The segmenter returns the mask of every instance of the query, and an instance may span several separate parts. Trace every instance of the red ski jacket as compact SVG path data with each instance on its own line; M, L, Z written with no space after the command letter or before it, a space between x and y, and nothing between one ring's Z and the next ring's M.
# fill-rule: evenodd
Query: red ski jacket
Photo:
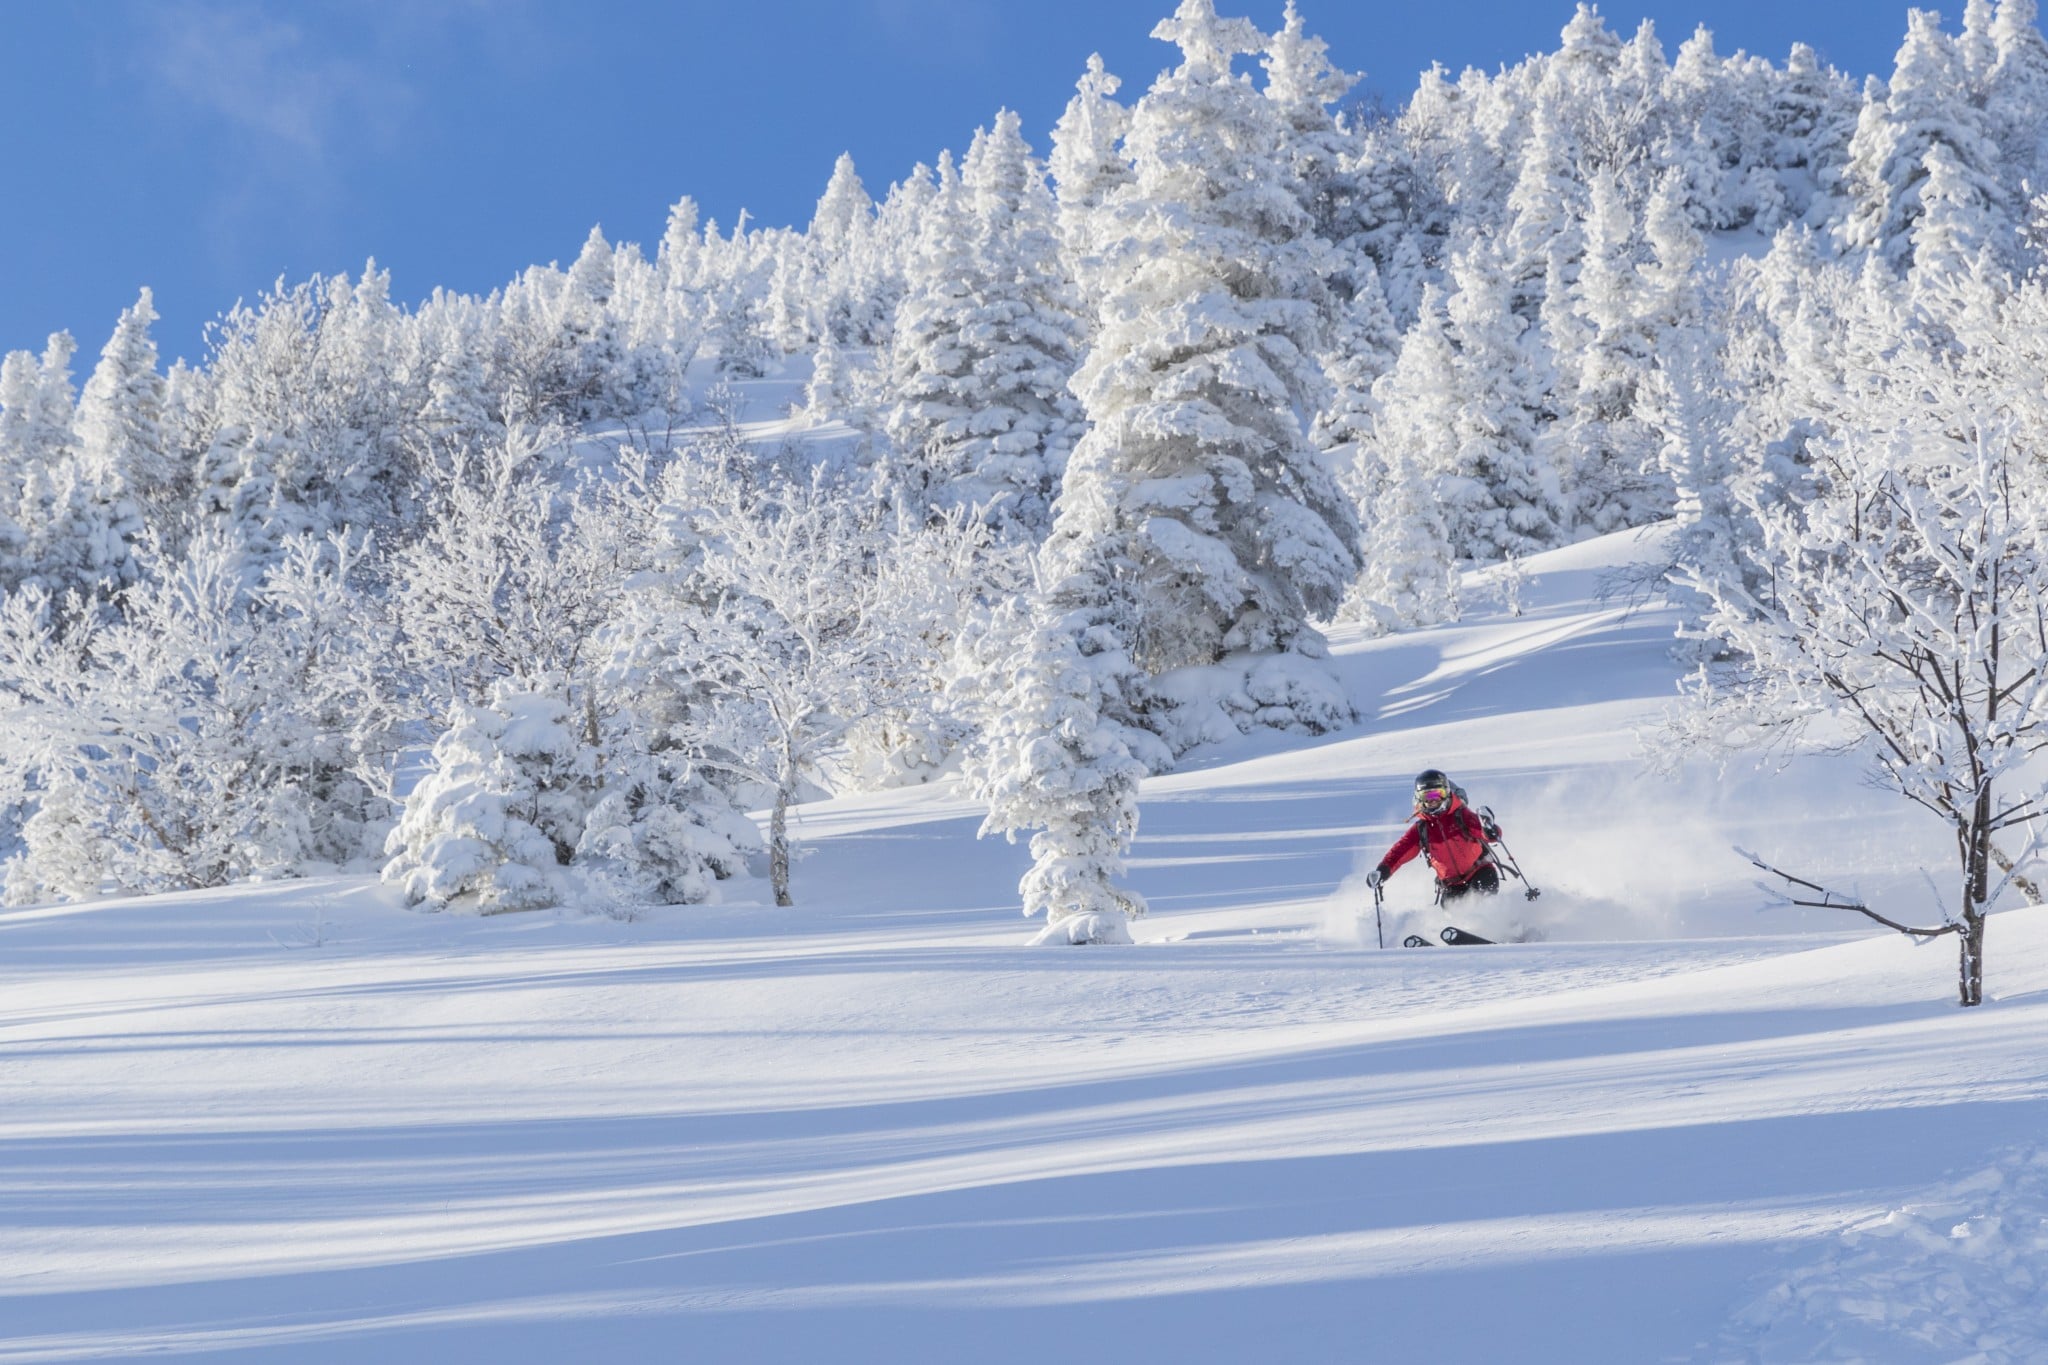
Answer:
M1467 880L1482 862L1489 862L1486 825L1481 816L1465 804L1461 796L1453 794L1443 812L1419 815L1383 858L1380 865L1386 876L1424 852L1438 880L1454 886Z

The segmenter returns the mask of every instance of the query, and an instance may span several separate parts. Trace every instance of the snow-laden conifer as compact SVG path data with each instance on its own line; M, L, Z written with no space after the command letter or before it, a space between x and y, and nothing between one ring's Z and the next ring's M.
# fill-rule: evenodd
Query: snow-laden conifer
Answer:
M1937 142L1928 147L1924 180L1920 188L1921 213L1912 230L1912 278L1919 281L1960 271L1991 246L1997 222L1969 181L1959 160L1946 144Z
M1771 103L1764 113L1766 133L1775 140L1768 155L1786 192L1789 215L1815 228L1824 227L1843 211L1848 148L1857 125L1861 102L1855 84L1837 70L1824 66L1810 44L1794 44L1782 75L1772 83Z
M426 373L402 374L395 363L402 350L388 343L399 318L388 296L389 278L371 262L359 280L317 277L294 287L280 283L255 305L233 308L214 330L210 369L211 414L198 475L200 511L208 519L222 521L260 567L294 534L322 535L342 527L389 530L411 520L407 418L427 408ZM534 314L528 352L494 375L498 395L516 392L516 401L531 405L569 402L561 336L550 315ZM539 284L526 302L542 307ZM552 290L560 288L561 272L549 272Z
M1359 227L1356 201L1361 190L1355 174L1357 141L1330 111L1358 82L1361 74L1342 71L1330 60L1325 42L1307 31L1306 23L1294 0L1286 0L1282 29L1269 37L1259 61L1266 74L1264 94L1278 106L1287 129L1285 151L1317 234L1332 242L1349 240Z
M1671 330L1660 341L1657 367L1645 384L1644 415L1657 441L1656 459L1674 489L1676 533L1672 542L1673 562L1686 566L1688 574L1741 588L1751 582L1744 560L1753 545L1749 516L1735 500L1739 466L1731 444L1731 402L1716 381L1712 343L1705 330L1695 327ZM1673 604L1686 614L1687 631L1676 652L1695 661L1709 657L1721 646L1703 637L1696 628L1709 609L1711 597L1687 581L1667 588Z
M1130 111L1114 99L1122 81L1105 69L1101 55L1092 53L1075 92L1053 131L1049 168L1055 189L1059 238L1068 274L1080 283L1090 298L1098 297L1105 286L1100 258L1108 243L1094 217L1111 194L1131 180L1133 172L1121 144L1129 125Z
M1896 271L1905 267L1911 252L1913 227L1926 209L1923 199L1929 149L1939 142L1953 158L1952 193L1968 193L1988 211L2004 211L2008 196L2000 178L1997 144L1991 136L1982 110L1970 97L1970 82L1953 40L1939 28L1939 15L1927 9L1909 13L1909 28L1881 101L1866 93L1866 109L1851 143L1848 177L1855 203L1837 234L1847 248L1874 252Z
M1526 554L1558 543L1567 519L1558 470L1538 448L1538 418L1546 385L1540 367L1546 358L1526 322L1512 310L1512 284L1500 254L1491 243L1473 242L1455 257L1450 271L1454 288L1446 307L1456 345L1457 405L1451 428L1457 443L1456 470L1439 487L1450 544L1460 558L1484 561Z
M1372 386L1391 369L1401 346L1401 333L1393 317L1372 258L1361 255L1350 271L1351 296L1335 305L1336 317L1322 361L1327 385L1325 404L1311 425L1311 441L1324 452L1359 442L1368 433L1376 407Z
M1998 143L2007 166L2007 184L2030 183L2038 187L2048 148L2048 92L2048 41L2040 29L2038 0L2000 0L1990 33L1996 50L1985 99L1989 130Z
M389 840L383 879L397 886L411 904L484 914L551 907L575 895L565 870L581 836L596 780L596 751L578 736L578 722L559 686L509 678L498 681L482 705L458 704L449 727L435 740L431 770L414 789Z
M1208 0L1186 0L1155 35L1180 44L1183 60L1137 104L1125 142L1137 175L1107 202L1102 221L1114 232L1114 290L1103 300L1096 340L1074 383L1093 425L1071 461L1054 539L1111 543L1137 576L1131 655L1153 672L1216 662L1230 651L1318 650L1310 615L1329 615L1355 572L1355 522L1329 470L1304 435L1299 414L1317 407L1321 251L1310 237L1275 106L1229 69L1233 55L1258 50L1264 38L1247 21L1219 19Z
M1513 291L1511 302L1523 316L1532 317L1553 295L1564 307L1583 252L1588 195L1577 169L1577 152L1569 137L1560 97L1548 86L1537 98L1528 139L1521 149L1519 169L1504 206L1509 217L1503 252Z
M430 465L444 467L457 451L483 445L502 434L505 396L494 391L490 370L488 310L475 299L437 290L416 316L411 329L415 372L422 380L422 399L411 427L411 437L416 455Z
M1361 450L1358 489L1364 509L1363 569L1339 615L1383 632L1435 624L1458 616L1457 557L1443 513L1443 490L1457 478L1459 448L1456 427L1459 406L1457 364L1440 293L1433 285L1425 290L1421 316L1403 341L1397 365L1374 388L1375 411L1369 438Z
M875 233L876 208L859 175L850 154L842 153L817 204L804 243L816 292L816 306L821 322L841 344L870 345L882 339L887 323L888 299L876 288Z
M703 247L698 231L698 204L687 195L672 205L654 264L660 295L660 330L663 344L680 380L696 357L706 329L708 310L705 294Z
M42 440L32 425L39 374L37 359L31 351L10 351L0 361L0 587L11 587L28 573L28 533L18 519L23 514L23 497L33 471L48 458L41 451Z
M150 292L145 288L135 307L124 311L80 395L77 416L77 477L80 494L62 536L75 544L93 546L89 574L93 581L112 582L131 577L130 549L146 532L144 503L153 503L160 513L176 505L184 491L162 428L164 381L157 368L157 352L148 330L156 317Z
M638 906L705 903L716 899L720 883L742 877L763 845L758 827L708 775L675 746L654 743L633 713L623 712L604 738L597 777L570 864L580 890L602 909L628 914Z
M460 703L433 748L430 770L409 796L385 847L384 880L398 886L410 903L433 909L488 913L573 905L622 915L650 905L701 903L716 899L719 883L744 875L761 839L751 820L673 744L656 744L631 712L618 711L601 718L573 703L561 677L545 674L533 680L501 677L481 704Z
M1637 410L1641 392L1652 369L1659 331L1692 305L1699 237L1692 229L1684 177L1674 169L1662 178L1652 206L1663 257L1650 253L1618 176L1606 171L1594 176L1586 254L1574 293L1585 333L1568 425L1562 435L1576 523L1597 533L1649 522L1669 513L1670 495L1655 461L1652 441Z
M76 460L75 399L70 367L77 346L69 333L51 334L39 358L24 351L8 357L12 375L0 420L0 450L7 462L13 519L22 537L9 582L34 581L61 592L98 580L89 563L89 547L70 536L73 503L81 494Z
M840 346L828 335L819 341L812 354L812 370L804 392L803 414L814 424L850 416L852 411L852 385L845 353Z
M717 374L723 379L736 380L756 379L766 375L776 360L776 352L764 326L759 303L752 295L745 282L726 283L718 292L709 308L706 343L712 353Z
M171 501L181 492L163 429L164 380L158 369L157 349L149 331L157 316L150 290L144 289L136 304L122 314L80 396L77 420L81 457L93 482L114 496Z
M1129 944L1129 921L1145 913L1145 900L1125 885L1125 856L1137 834L1139 783L1147 772L1170 764L1171 752L1138 721L1150 702L1150 679L1128 650L1137 608L1128 595L1132 579L1113 542L1066 540L1049 544L1039 564L1040 585L1025 616L990 660L990 670L1000 681L990 689L988 717L967 768L971 789L989 808L981 832L1011 839L1029 830L1033 865L1018 885L1026 917L1044 915L1047 925L1033 941L1042 944ZM1101 499L1101 486L1084 483L1069 490L1064 514L1106 518L1108 509L1073 505Z
M1066 389L1078 358L1081 328L1078 300L1062 266L1044 171L1022 138L1018 115L1006 110L976 136L957 180L942 160L939 196L932 208L893 341L892 381L898 397L889 419L903 492L915 508L980 507L993 525L1015 539L1039 541L1050 523L1050 503L1078 427L1079 411Z

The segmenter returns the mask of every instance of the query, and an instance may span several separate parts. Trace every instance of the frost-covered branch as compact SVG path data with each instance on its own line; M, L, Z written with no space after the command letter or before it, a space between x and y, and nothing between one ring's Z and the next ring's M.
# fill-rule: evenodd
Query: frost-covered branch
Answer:
M1800 899L1795 896L1781 896L1782 903L1802 907L1845 910L1861 914L1892 930L1918 938L1929 939L1959 932L1963 926L1952 923L1933 929L1914 928L1899 923L1877 913L1859 899L1850 899L1823 886L1770 865L1756 855L1745 850L1737 849L1752 865L1781 879L1790 885L1803 888L1818 895L1820 899Z

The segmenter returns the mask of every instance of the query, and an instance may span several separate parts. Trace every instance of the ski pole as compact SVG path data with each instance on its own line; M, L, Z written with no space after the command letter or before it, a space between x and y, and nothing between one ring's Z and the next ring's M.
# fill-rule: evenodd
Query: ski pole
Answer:
M1493 841L1507 861L1507 866L1514 876L1523 881L1525 885L1525 898L1532 901L1540 896L1541 891L1529 881L1503 840L1497 839Z
M1497 825L1490 807L1484 807L1480 809L1488 825L1495 827L1495 834L1488 842L1499 850L1500 855L1506 860L1506 867L1516 878L1523 881L1525 886L1525 898L1532 901L1540 896L1541 890L1532 884L1520 868L1518 863L1498 833Z
M1383 886L1376 883L1373 887L1375 903L1375 910L1376 930L1379 948L1384 951L1385 945L1382 913L1383 899Z

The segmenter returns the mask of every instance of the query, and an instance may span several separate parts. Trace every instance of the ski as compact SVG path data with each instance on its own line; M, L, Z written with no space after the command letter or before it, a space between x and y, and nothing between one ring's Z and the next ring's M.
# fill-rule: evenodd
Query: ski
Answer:
M1431 941L1418 934L1410 934L1403 941L1403 946L1408 948L1429 947L1436 946Z
M1494 941L1452 926L1442 930L1440 937L1445 944L1455 946L1493 945Z

